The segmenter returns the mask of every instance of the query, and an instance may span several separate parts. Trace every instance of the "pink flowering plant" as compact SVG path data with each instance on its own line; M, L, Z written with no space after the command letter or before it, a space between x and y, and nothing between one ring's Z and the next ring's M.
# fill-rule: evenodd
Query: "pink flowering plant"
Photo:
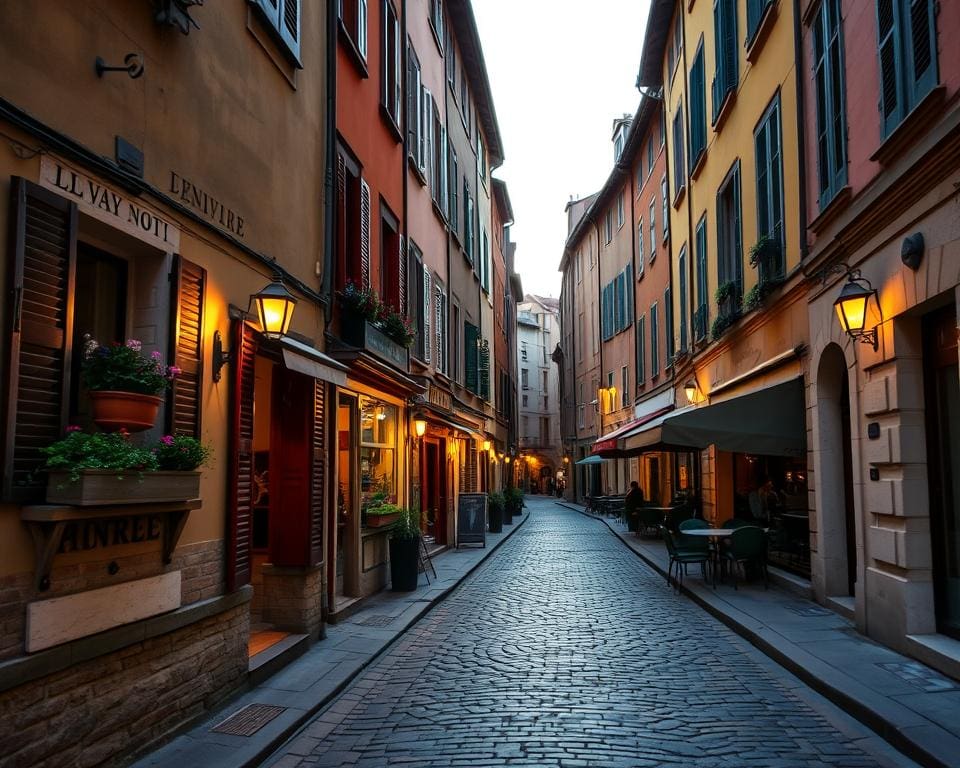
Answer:
M158 395L165 391L181 371L177 366L164 366L161 353L157 351L144 355L141 341L130 339L123 344L116 342L101 344L88 336L85 341L81 371L83 383L90 391L120 391L151 395Z
M211 455L211 449L193 437L182 435L166 435L151 449L157 461L158 469L174 471L192 471L207 464Z

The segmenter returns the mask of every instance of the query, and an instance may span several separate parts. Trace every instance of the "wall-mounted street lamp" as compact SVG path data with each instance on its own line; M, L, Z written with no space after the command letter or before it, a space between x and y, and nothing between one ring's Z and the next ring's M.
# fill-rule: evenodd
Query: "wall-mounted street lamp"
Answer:
M422 412L417 412L414 416L414 430L417 438L422 438L426 432L427 422L425 416Z
M854 340L871 345L876 352L878 348L878 323L870 325L872 318L882 321L882 317L877 290L873 288L869 281L861 276L859 270L847 271L848 280L834 304L842 329Z
M277 278L257 293L250 296L250 302L256 304L262 333L266 338L280 339L288 332L297 300L283 285L281 280ZM213 337L213 362L212 381L217 382L221 381L223 367L233 359L233 353L225 349L220 331L216 330Z
M687 381L684 386L685 396L690 404L695 404L704 398L696 378L692 379Z
M489 453L490 451L491 444L489 440L484 440L482 444L482 450Z

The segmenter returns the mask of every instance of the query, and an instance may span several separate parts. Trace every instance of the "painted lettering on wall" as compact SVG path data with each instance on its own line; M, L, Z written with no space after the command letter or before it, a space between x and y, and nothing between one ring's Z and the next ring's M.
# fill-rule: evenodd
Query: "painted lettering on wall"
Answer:
M155 515L123 517L72 523L65 525L58 553L67 553L126 544L158 540L161 536L163 523L161 516Z
M243 217L189 180L171 171L170 186L169 191L175 198L191 207L203 215L207 219L241 238L245 237L245 221Z
M177 252L179 248L180 230L176 224L166 219L141 201L130 200L119 192L94 179L88 177L55 158L44 154L41 160L40 185L74 201L82 213L123 231L166 252Z

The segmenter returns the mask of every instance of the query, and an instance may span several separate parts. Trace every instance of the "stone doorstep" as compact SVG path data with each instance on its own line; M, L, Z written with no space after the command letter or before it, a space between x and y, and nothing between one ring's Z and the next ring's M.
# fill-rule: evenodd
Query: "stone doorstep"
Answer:
M513 525L502 533L500 539L477 551L482 555L446 587L436 593L432 600L418 601L404 627L354 668L334 675L337 682L308 707L300 708L291 707L251 737L227 737L229 744L210 737L210 729L255 699L256 687L226 703L213 712L206 712L178 729L179 736L147 754L140 753L141 757L132 768L181 768L185 765L202 765L206 768L253 768L260 765L285 743L306 727L315 715L340 694L369 666L478 568L529 519L530 512L526 511L519 519L515 516ZM451 548L449 552L459 551Z
M898 750L921 765L930 768L956 768L956 758L960 751L960 738L934 723L908 707L861 684L854 678L805 651L760 621L721 600L712 599L712 590L705 586L690 586L686 583L681 586L682 592L729 628L744 638L806 684L877 733ZM634 553L657 572L666 577L666 569L651 556L633 548L623 533L615 529L606 518L596 516L569 502L559 502L564 506L602 522ZM921 718L926 724L916 725L916 718ZM915 644L922 644L917 638L913 638ZM930 643L925 645L931 653Z
M264 681L285 666L301 656L308 650L311 644L310 636L306 634L291 634L251 657L248 663L248 678L249 684L255 686Z

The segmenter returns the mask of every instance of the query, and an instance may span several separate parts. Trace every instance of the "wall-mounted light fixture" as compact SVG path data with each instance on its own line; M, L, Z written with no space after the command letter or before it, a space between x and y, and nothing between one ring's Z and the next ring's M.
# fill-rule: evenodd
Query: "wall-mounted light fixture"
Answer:
M124 66L115 66L107 65L103 58L98 56L95 61L95 70L98 77L102 79L104 72L126 72L131 79L137 79L144 74L144 64L140 55L132 52L127 54L124 58Z
M417 412L414 416L414 430L417 438L422 438L426 432L427 422L425 416L422 412Z
M878 350L878 336L877 329L879 322L871 324L871 318L882 320L882 314L879 303L878 293L867 279L861 277L859 270L847 271L848 280L834 304L842 329L854 340L871 345L874 350Z
M490 441L488 440L484 440L482 444L482 450L489 453L491 445Z
M697 379L695 377L687 381L684 386L685 396L690 404L695 404L703 398Z

